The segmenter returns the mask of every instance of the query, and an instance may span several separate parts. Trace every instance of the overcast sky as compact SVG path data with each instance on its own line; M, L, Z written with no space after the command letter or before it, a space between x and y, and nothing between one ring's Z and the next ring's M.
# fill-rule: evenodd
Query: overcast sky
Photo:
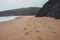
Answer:
M48 1L49 0L0 0L0 11L13 9L20 8L33 7L42 7L44 3Z

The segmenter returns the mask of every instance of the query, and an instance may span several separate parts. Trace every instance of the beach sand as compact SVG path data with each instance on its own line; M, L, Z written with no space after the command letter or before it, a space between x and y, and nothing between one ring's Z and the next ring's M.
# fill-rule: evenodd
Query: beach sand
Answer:
M60 20L57 20L53 18L45 17L38 17L30 16L27 16L23 17L19 17L15 19L10 21L2 22L0 24L0 40L60 40Z

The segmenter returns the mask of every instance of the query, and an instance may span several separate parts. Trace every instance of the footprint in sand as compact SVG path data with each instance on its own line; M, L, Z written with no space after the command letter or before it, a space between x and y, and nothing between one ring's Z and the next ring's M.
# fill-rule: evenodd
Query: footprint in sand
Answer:
M36 38L40 40L40 37L38 37Z
M52 27L48 27L48 29L52 29Z
M26 32L25 35L28 35L29 33L30 32Z
M27 28L24 28L24 30L27 30Z
M56 32L52 32L50 33L56 34Z
M32 25L27 25L30 27Z
M38 33L41 31L37 30L34 32Z
M34 29L37 29L37 27L34 27Z
M26 25L30 27L31 26L28 22Z

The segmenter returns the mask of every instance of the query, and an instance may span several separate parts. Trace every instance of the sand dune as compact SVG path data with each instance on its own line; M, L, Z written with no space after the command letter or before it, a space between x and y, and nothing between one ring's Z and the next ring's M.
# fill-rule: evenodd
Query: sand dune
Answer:
M9 21L0 23L0 40L60 40L60 20L57 20L53 18L45 17L40 17L36 18L33 16L25 16L27 17L24 17L20 18L22 17L17 18L14 20Z

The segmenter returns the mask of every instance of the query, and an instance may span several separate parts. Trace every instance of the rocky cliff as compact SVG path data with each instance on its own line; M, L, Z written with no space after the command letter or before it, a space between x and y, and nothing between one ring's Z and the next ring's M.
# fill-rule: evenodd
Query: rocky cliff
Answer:
M36 17L43 17L41 16L53 17L57 19L60 19L60 0L50 0L45 4L43 5L43 9L42 7L36 15Z

